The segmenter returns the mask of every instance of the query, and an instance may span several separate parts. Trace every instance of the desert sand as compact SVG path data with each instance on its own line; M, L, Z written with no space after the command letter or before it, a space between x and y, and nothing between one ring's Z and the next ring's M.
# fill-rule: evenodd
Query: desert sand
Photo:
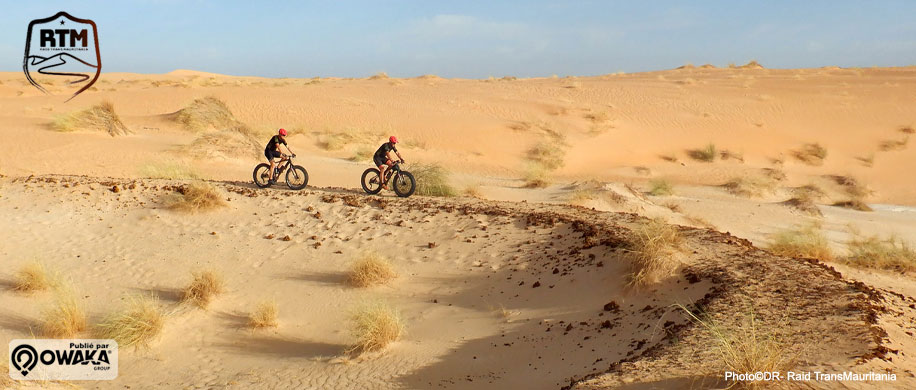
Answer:
M183 70L160 75L106 73L91 90L64 104L65 97L44 95L17 73L0 73L0 265L0 341L39 336L42 314L53 301L53 292L14 292L16 270L39 260L71 286L94 324L132 295L157 296L167 317L162 332L148 347L122 349L119 377L116 381L30 384L21 386L108 388L483 388L724 388L713 337L678 306L705 313L728 329L753 315L759 326L780 339L796 370L896 373L894 383L819 383L824 388L913 388L916 384L916 282L913 272L855 267L842 260L856 234L894 236L916 245L916 146L907 144L916 120L916 68L796 69L686 67L667 71L587 77L447 79L437 77L346 79L264 79ZM359 174L371 164L366 156L393 133L408 163L436 163L447 169L458 197L367 196L359 187ZM627 244L649 217L672 223L684 241L675 274L645 288L628 287ZM279 126L290 130L289 143L311 175L307 190L256 189L250 175L268 138ZM399 309L407 328L402 338L380 351L352 355L348 319L355 305L382 300ZM817 222L835 254L830 260L778 255L767 250L778 231ZM346 282L348 267L367 250L389 258L399 276L385 285L357 289ZM225 207L188 213L167 208L167 199L199 179L214 185ZM181 290L199 270L216 270L225 280L225 291L204 310L181 302ZM60 129L63 117L109 101L127 130ZM208 96L225 103L232 115L198 127L182 122L177 113ZM264 300L277 302L278 327L250 329L247 315ZM786 203L808 184L821 192L807 211ZM742 177L762 178L747 194L726 183ZM869 205L871 212L833 205L852 199ZM804 151L814 143L827 152L823 158ZM711 161L703 161L702 150L714 143ZM661 181L674 189L654 192Z

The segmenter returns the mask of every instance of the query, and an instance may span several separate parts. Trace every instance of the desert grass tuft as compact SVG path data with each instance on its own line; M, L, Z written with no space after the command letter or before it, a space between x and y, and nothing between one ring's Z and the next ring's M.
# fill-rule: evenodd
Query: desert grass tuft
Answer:
M714 162L718 155L716 144L711 143L700 149L689 150L687 153L692 158L699 161L706 162Z
M779 231L773 236L773 240L768 249L778 255L790 257L812 258L822 260L834 260L834 255L829 246L828 240L818 225L813 224L798 228Z
M86 314L82 306L77 299L75 294L70 288L59 288L52 307L45 311L42 316L41 330L43 335L50 338L71 338L85 331L88 323Z
M415 176L417 184L416 194L426 196L432 196L449 197L457 195L457 191L449 182L450 172L439 164L417 164L411 167L410 172Z
M169 116L169 118L183 125L186 129L194 131L201 131L209 129L220 129L233 127L239 124L227 104L218 98L211 96L196 99L187 106Z
M884 238L876 236L863 237L857 234L847 244L850 254L841 260L848 264L863 268L873 268L906 272L916 271L916 251L906 242L895 236Z
M368 78L370 80L385 79L389 79L389 77L387 73L385 72L379 72L374 75L373 75Z
M691 321L701 326L713 341L713 345L725 370L733 372L745 373L766 372L782 372L792 369L796 363L797 354L791 351L792 344L779 337L773 327L760 323L753 311L740 316L735 325L726 325L716 320L706 313L698 313L679 305ZM736 382L728 387L751 388L766 387L759 382L749 381L747 382Z
M179 211L188 212L196 212L216 209L225 206L224 194L215 187L207 183L201 182L196 182L190 184L181 186L176 193L169 194L164 203L168 208Z
M33 261L24 265L18 270L14 276L13 289L17 291L27 293L47 290L57 284L57 275L51 271L42 263L38 261Z
M525 188L545 188L550 185L549 174L549 170L538 164L531 164L525 171L523 175L524 185Z
M805 164L818 166L823 164L828 155L827 149L818 143L810 143L805 145L799 150L793 152L794 157Z
M165 323L165 316L160 307L158 299L153 297L134 296L127 298L125 307L120 311L109 315L102 323L97 326L97 332L100 338L108 338L116 340L120 347L148 347L152 341L160 335Z
M814 216L822 216L822 211L816 206L814 194L813 196L811 192L801 191L796 193L796 195L783 203L784 205L798 210L806 214Z
M627 257L630 261L630 271L628 277L628 285L632 287L641 287L653 284L673 274L680 264L676 256L683 248L683 239L676 227L658 219L653 219L632 230L631 234L626 245Z
M373 151L365 146L359 146L355 151L353 155L349 159L350 161L359 162L369 161L373 155Z
M668 196L674 194L674 189L672 184L668 181L664 179L655 179L650 182L650 190L647 192L651 195L656 196Z
M752 176L740 176L732 179L723 185L728 192L736 196L751 197L758 197L775 192L776 187L776 182L768 177Z
M248 325L252 328L265 328L278 326L278 307L276 302L269 301L271 302L263 302L259 304L253 312L249 314Z
M465 196L479 199L483 199L484 197L481 191L481 185L477 184L466 186L463 192Z
M358 287L367 287L375 285L384 284L397 277L397 273L388 259L376 253L370 252L366 252L360 256L354 264L350 268L347 278L347 282L352 285Z
M105 101L85 110L60 116L51 124L51 128L56 131L62 132L81 131L104 131L112 136L129 134L131 132L122 121L114 109L114 105L109 101Z
M879 148L882 151L897 151L906 149L909 139L908 135L898 140L885 140L880 143Z
M916 134L916 128L915 130L913 126L904 126L899 128L899 131L905 134Z
M528 151L527 154L528 159L540 165L548 170L556 170L564 165L565 151L554 143L542 142L537 144Z
M202 271L192 273L192 281L186 286L182 292L182 301L193 304L204 309L211 303L214 298L224 292L224 281L219 275L212 271Z
M378 351L383 349L390 344L400 339L405 334L405 324L403 318L393 307L381 302L363 303L356 308L350 316L351 332L356 341L347 351L348 354Z

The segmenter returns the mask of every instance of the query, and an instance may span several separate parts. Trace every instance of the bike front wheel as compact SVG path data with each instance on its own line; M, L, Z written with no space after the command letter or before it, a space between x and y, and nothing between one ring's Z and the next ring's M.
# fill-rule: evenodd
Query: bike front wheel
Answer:
M371 195L378 194L382 188L382 184L379 170L375 168L369 168L363 172L361 179L362 188L363 188L365 192Z
M298 165L293 165L286 174L286 182L290 189L296 190L300 190L306 187L308 183L309 177L307 172L305 168Z
M414 177L410 172L405 171L401 171L396 174L393 180L393 187L395 193L400 197L409 197L415 192L416 188L416 181Z
M270 182L270 165L265 163L261 163L254 168L253 175L253 179L255 184L260 188L265 188L271 185Z

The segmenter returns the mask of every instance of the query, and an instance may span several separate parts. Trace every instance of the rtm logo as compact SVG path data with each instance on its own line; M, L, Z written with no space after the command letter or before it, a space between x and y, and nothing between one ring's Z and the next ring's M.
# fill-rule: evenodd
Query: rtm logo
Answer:
M40 29L40 47L64 47L77 48L77 41L81 42L81 48L88 48L88 30L86 29L77 30L73 29L56 29L52 30L48 29ZM69 37L69 45L66 44Z
M23 63L23 70L29 82L41 91L50 94L69 94L71 99L90 88L98 79L101 73L101 58L99 52L98 29L93 20L76 18L65 12L59 12L53 16L31 21L28 26Z

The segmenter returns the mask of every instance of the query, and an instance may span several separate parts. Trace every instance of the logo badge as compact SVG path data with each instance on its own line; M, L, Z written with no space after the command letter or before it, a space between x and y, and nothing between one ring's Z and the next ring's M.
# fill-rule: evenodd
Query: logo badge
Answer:
M101 59L99 50L97 26L92 20L76 18L63 11L51 17L31 21L28 27L23 64L23 70L29 82L43 92L72 94L67 100L71 99L92 86L98 80L101 70Z
M115 340L107 339L17 339L10 342L9 369L9 377L15 380L114 380L118 374L118 345Z

